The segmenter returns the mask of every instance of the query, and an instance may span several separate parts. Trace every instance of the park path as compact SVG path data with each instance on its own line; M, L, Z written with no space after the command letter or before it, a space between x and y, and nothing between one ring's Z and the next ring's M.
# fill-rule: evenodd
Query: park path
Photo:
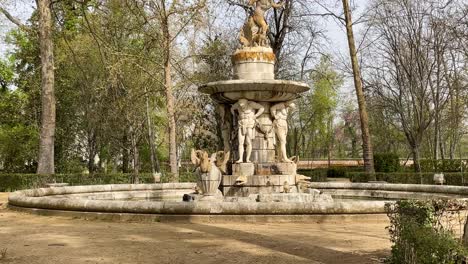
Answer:
M355 264L380 263L379 259L387 255L390 245L385 227L388 223L384 218L380 221L335 223L301 223L253 224L245 223L201 224L161 223L120 223L53 217L39 216L11 211L5 208L7 194L0 194L0 222L0 252L6 248L6 256L0 263L19 263L38 264L61 263L69 264L82 263L156 263L160 264L197 263L229 264L248 263L298 264L302 263L315 264L323 263L338 264Z

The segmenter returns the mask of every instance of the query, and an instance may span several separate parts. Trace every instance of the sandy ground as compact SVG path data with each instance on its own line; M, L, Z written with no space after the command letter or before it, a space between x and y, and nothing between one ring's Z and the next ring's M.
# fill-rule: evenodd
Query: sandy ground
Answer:
M300 224L296 223L260 224L194 224L142 223L118 223L32 215L11 211L5 208L7 194L0 192L0 263L23 263L34 264L63 263L67 264L82 263L158 263L214 263L218 264L241 263L292 263L297 264L302 263L315 264L319 263L354 264L379 263L389 252L390 245L385 227L389 223L348 223ZM5 258L2 254L6 249Z

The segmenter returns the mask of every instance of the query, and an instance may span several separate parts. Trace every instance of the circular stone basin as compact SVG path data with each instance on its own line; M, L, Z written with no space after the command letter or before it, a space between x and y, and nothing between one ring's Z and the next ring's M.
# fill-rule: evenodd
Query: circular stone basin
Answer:
M389 200L438 198L451 199L466 199L468 195L468 187L454 186L449 186L365 183L312 183L312 187L320 190L326 194L330 194L338 199L332 202L259 202L241 199L230 201L217 200L190 202L183 202L181 197L185 194L194 192L195 183L167 183L163 184L139 184L76 186L46 188L18 191L10 194L9 199L10 208L31 212L43 212L82 213L106 214L114 220L117 214L121 220L122 215L134 215L155 217L182 216L186 219L198 216L208 216L208 222L214 217L226 216L228 222L236 216L250 217L255 219L279 216L282 221L296 221L298 216L307 221L307 216L344 215L385 214L384 206Z
M199 88L200 92L211 95L216 101L223 103L233 103L241 99L245 99L260 102L279 102L291 100L298 98L300 94L309 90L308 84L293 81L281 80L228 80L224 81L212 82L204 85Z

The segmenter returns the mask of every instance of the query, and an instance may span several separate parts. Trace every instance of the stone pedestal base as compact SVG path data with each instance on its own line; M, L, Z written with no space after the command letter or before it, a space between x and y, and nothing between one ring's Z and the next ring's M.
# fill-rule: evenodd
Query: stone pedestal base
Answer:
M303 177L299 177L296 173L297 167L295 163L273 162L267 163L244 163L232 164L232 175L223 175L223 179L221 185L221 189L224 195L228 197L247 197L254 194L267 194L288 192L293 193L302 192L299 188L304 180Z
M248 197L255 194L262 194L281 193L283 190L283 186L223 186L222 189L222 193L223 191L225 197ZM291 186L290 193L297 193L299 189L295 186Z
M293 202L302 203L323 202L328 203L334 201L330 194L324 194L313 192L309 193L281 193L263 194L259 194L257 200L259 202Z
M255 165L255 174L258 175L292 175L296 174L297 169L297 165L294 163L290 163L276 162L274 163L260 163Z
M255 167L253 163L236 163L232 164L232 172L233 176L251 176L255 174L255 170L254 169Z
M289 192L294 193L298 192L298 189L296 185L296 174L290 175L255 175L247 176L223 175L223 181L221 185L222 191L225 196L229 196L246 197L253 194L258 194L263 193L267 194L272 193L281 193L285 191L285 186ZM237 184L240 176L244 181L242 185Z

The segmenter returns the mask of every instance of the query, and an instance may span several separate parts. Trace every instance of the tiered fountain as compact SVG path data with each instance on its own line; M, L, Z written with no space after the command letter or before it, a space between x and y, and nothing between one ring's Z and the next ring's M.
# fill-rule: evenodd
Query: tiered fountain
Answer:
M272 1L254 1L254 12L249 16L240 33L240 42L242 46L232 56L234 79L209 83L199 88L200 92L211 95L218 105L218 112L221 117L224 148L225 153L230 152L232 160L223 172L221 187L224 196L248 196L252 194L293 193L300 191L298 187L305 182L306 177L296 174L296 157L288 158L286 151L286 138L288 130L287 118L289 113L295 106L293 102L300 94L309 90L308 84L291 81L275 79L275 67L276 57L268 43L266 34L268 29L264 16L265 12L272 7L281 8L280 4L271 3ZM201 151L194 154L199 156Z

